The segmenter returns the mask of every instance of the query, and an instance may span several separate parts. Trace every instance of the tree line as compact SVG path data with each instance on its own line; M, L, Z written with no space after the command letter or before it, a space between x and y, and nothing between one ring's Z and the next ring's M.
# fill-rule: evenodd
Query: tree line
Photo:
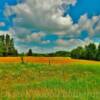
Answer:
M56 56L60 57L58 56L66 57L70 57L76 59L80 59L91 60L95 60L100 61L100 43L97 47L94 43L89 43L91 44L84 46L86 47L81 47L81 46L74 49L69 52L67 51L58 51L54 53L44 54L33 53L31 49L30 48L27 54L29 56L39 56L52 57L56 57L54 56L58 57Z
M54 53L49 53L43 54L37 53L33 53L32 49L29 49L27 53L20 53L22 54L18 53L18 52L14 46L14 42L13 38L11 38L8 34L6 35L1 35L0 38L0 56L36 56L40 57L38 56L51 57L60 57L58 56L65 57L69 57L77 59L81 59L92 60L96 60L100 61L100 43L97 47L94 43L90 43L89 45L87 45L84 47L81 46L74 49L70 51L58 51Z
M64 51L59 51L52 53L48 53L44 54L40 53L33 53L31 48L30 50L29 48L29 50L26 55L29 56L38 56L43 57L41 56L48 57L59 57L60 56L65 57L69 57L70 56L70 52Z
M71 52L71 56L72 58L81 59L92 60L96 60L100 61L100 43L97 47L94 43L90 43L90 44L84 47L77 47L77 48L72 50Z

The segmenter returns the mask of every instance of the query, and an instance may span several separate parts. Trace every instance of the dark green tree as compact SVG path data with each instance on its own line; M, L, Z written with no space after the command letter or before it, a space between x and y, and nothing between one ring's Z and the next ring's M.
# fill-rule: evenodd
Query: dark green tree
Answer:
M18 54L18 53L14 46L14 42L12 38L9 38L11 37L7 34L6 36L2 35L0 37L0 56L17 56Z
M0 56L4 56L3 55L5 51L5 47L4 44L5 46L4 41L4 35L3 35L1 36L0 37Z
M93 43L88 44L90 45L85 46L85 59L92 60L96 60L96 54L97 50L96 49L96 45Z
M59 56L66 57L70 56L70 53L66 51L56 51L58 52L54 53L54 56Z
M83 48L82 47L78 47L78 48L72 50L71 52L71 56L72 58L76 58L79 59L84 58L84 54L85 52Z
M10 39L9 50L8 51L9 55L13 56L14 55L15 57L18 53L14 46L14 40L12 39Z
M7 53L5 53L7 57L9 55L10 43L10 36L7 34L6 33L5 42L6 51L5 52Z
M32 56L33 55L32 50L33 49L29 49L29 50L27 54L28 56Z

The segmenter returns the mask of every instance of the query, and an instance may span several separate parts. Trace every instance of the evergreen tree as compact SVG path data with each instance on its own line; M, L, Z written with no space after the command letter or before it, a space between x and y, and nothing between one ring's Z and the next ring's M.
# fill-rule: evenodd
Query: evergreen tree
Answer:
M2 35L0 37L0 56L16 56L18 53L14 46L14 43L13 38L12 40L8 34L6 36Z
M4 56L3 55L5 51L4 42L4 35L0 36L0 56Z
M10 46L9 48L10 44L10 36L7 34L6 33L5 44L6 48L6 52L5 53L7 57L9 54L9 50Z
M16 55L17 53L14 47L14 40L12 38L10 41L8 53L10 54L8 55Z
M29 49L29 50L27 54L28 56L32 56L33 55L32 50L33 49Z

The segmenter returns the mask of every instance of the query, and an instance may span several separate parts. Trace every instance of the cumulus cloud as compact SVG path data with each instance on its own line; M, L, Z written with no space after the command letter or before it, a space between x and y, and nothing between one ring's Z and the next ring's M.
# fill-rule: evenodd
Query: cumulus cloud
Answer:
M73 22L70 16L68 15L64 17L63 15L64 13L65 8L69 7L69 5L74 5L76 4L76 0L27 0L23 3L18 4L15 6L11 6L13 7L6 6L6 10L5 12L6 16L10 16L11 14L16 13L17 17L14 20L15 26L18 26L30 29L36 28L41 30L50 31L56 31L65 30L65 29L70 27L70 24L71 26Z
M5 25L5 23L4 22L0 22L0 27L4 27Z
M100 33L100 15L99 18L96 24L95 31L96 33ZM97 19L96 17L95 19Z
M89 35L89 37L92 37L99 32L100 32L100 16L93 16L92 18L88 18L88 15L86 14L82 15L81 15L78 21L78 23L72 24L69 29L68 29L65 31L56 32L55 34L59 36L69 36L75 38L73 37L80 36L81 32L83 31L87 31Z
M10 28L9 30L5 31L0 30L0 35L4 35L8 34L12 37L13 37L13 33L14 33L13 29Z
M85 45L91 42L92 41L90 38L97 34L99 34L100 30L100 16L93 16L92 18L88 18L88 14L81 15L77 23L73 23L73 21L70 15L68 14L65 16L63 16L65 8L67 9L70 5L74 5L73 6L76 4L77 0L25 0L25 2L17 4L18 5L10 6L6 5L5 15L6 17L16 14L16 16L13 20L14 25L13 28L15 32L13 35L15 36L15 41L18 42L30 42L31 45L34 41L35 44L36 42L44 45L47 44L52 44L53 41L49 40L42 40L42 38L47 36L48 34L46 33L49 33L57 35L59 38L60 39L56 40L55 41L56 46L55 46L51 48L45 48L37 46L31 47L34 50L32 51L43 52L47 52L71 49L71 48L83 45ZM83 31L87 31L89 35L89 37L84 40L82 40L79 38L76 39L76 37L80 37L82 32ZM29 46L25 44L25 46L23 43L22 47L18 46L20 47L17 46L20 51L22 50L26 50L26 48L30 48ZM41 31L39 32L32 32L33 29L37 29ZM70 39L68 40L64 40L63 37L70 37Z
M26 40L28 42L34 42L32 41L37 42L41 41L41 38L45 36L45 33L41 32L37 32L39 33L32 33L31 35L27 35ZM24 40L25 40L25 39L24 38Z
M69 50L69 51L73 49L74 48L79 47L77 46L82 46L83 47L93 42L90 38L86 38L85 40L77 39L71 39L67 40L61 39L56 40L56 45L53 49L55 50L53 51L61 51L65 50L65 51Z
M15 37L17 38L15 38L16 42L28 42L26 43L31 42L29 43L34 42L41 42L41 40L44 36L45 37L46 34L43 32L35 32L31 33L31 31L29 34L25 33L21 34L23 33L19 34L15 34L17 35ZM27 31L23 30L21 31L25 31L25 32ZM23 35L24 35L24 36L23 37Z
M90 20L87 15L88 14L85 14L81 16L79 20L78 25L80 32L83 30L87 30L90 36L92 36L96 33L96 29L95 28L99 27L95 24L99 23L97 22L100 21L100 16L93 16ZM100 25L99 26L100 28Z
M57 47L58 46L62 47L73 48L78 46L82 46L86 44L87 41L87 44L90 43L90 39L87 40L87 39L84 41L80 39L71 39L67 40L61 39L60 39L56 40Z
M49 40L44 40L40 42L43 44L48 44L52 42Z
M84 48L84 46L89 44L90 43L94 41L90 40L92 39L86 38L84 41L79 39L74 39L66 40L60 39L56 40L56 46L48 47L44 47L44 48L40 46L32 46L31 49L32 49L34 53L49 53L59 51L68 51L72 50L72 49L77 47L78 46L83 46ZM29 46L25 44L22 44L15 47L20 51L18 52L24 52L22 51L27 52L30 47L31 46ZM49 42L50 44L50 41Z
M5 15L8 16L15 13L16 14L16 18L14 18L13 23L14 21L14 26L17 27L23 28L28 30L32 30L33 28L38 29L47 33L55 33L57 35L66 35L71 34L76 36L76 34L79 34L79 36L81 32L85 30L88 31L88 32L91 36L95 34L99 29L100 24L97 25L96 29L94 29L94 25L100 20L100 16L94 16L90 19L87 14L81 15L80 19L79 19L78 23L74 24L73 25L73 21L70 15L68 13L67 16L63 16L65 8L69 7L69 5L75 5L77 1L78 0L42 0L44 1L38 0L26 0L25 2L21 3L18 4L11 7L11 6L6 5Z

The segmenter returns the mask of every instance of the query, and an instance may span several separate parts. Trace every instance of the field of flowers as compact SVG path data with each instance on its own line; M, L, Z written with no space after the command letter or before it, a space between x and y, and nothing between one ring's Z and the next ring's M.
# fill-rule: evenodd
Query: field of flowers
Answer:
M0 57L0 63L21 63L23 59L23 62L28 63L36 63L34 64L39 63L53 64L63 64L77 62L89 64L87 63L94 63L92 64L96 63L100 63L96 61L80 60L76 59L72 59L69 57L22 57L24 58L20 57Z
M68 62L72 62L75 61L69 58L59 57L23 57L23 62L37 63L53 63L58 64L56 63L60 64L59 63L63 64ZM12 62L17 62L17 63L22 61L22 57L0 57L0 62L9 62L7 63Z

